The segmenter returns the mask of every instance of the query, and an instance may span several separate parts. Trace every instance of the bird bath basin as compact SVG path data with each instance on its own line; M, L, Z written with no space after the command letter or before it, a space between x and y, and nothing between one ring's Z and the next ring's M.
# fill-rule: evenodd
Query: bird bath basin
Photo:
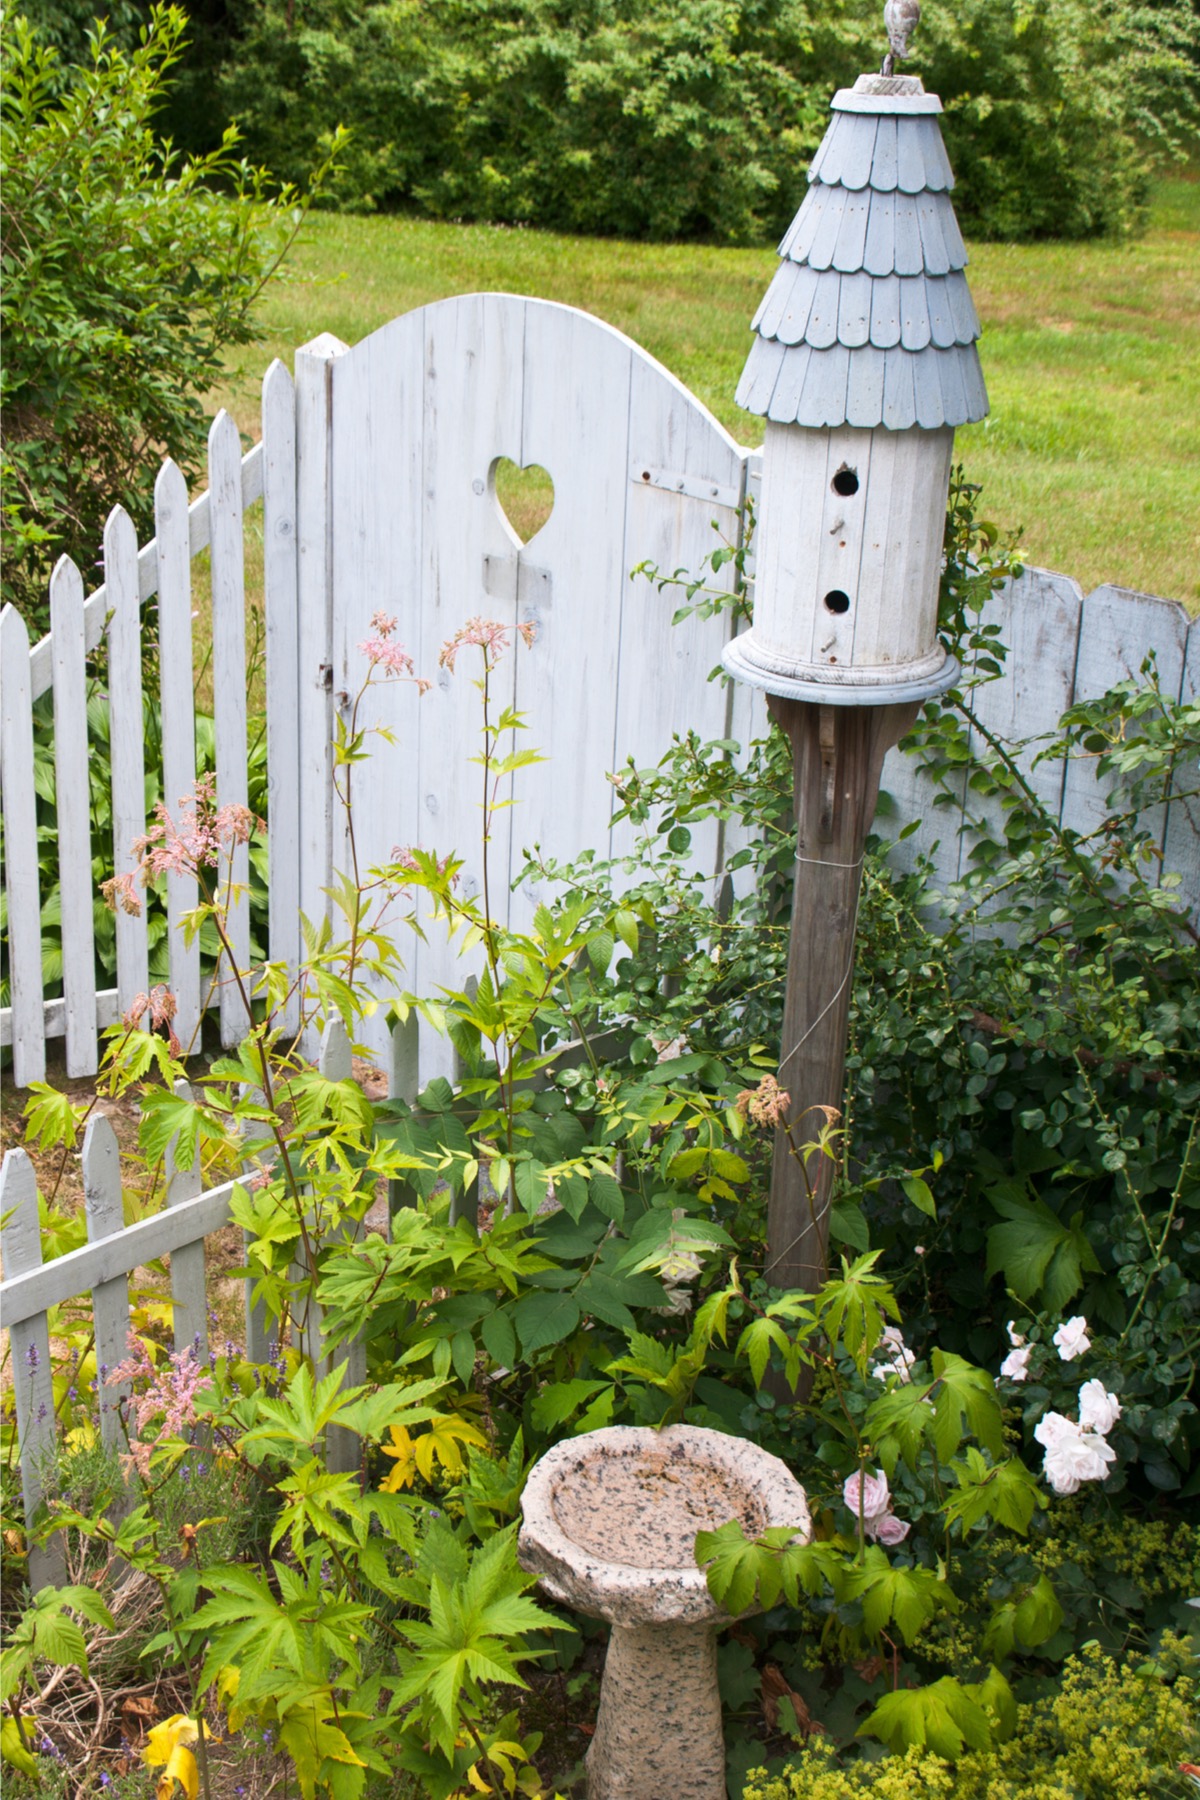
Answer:
M714 1603L694 1558L695 1535L737 1519L750 1537L770 1527L792 1526L804 1540L812 1533L804 1492L783 1462L744 1440L698 1427L673 1426L660 1431L615 1426L559 1443L534 1466L523 1494L519 1557L551 1597L576 1611L612 1624L597 1724L587 1759L589 1800L726 1800L725 1759L716 1663L716 1633L730 1618Z

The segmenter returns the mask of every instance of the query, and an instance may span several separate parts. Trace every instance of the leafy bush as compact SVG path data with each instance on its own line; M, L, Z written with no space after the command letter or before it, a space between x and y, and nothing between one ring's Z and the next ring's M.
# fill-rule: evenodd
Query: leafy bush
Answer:
M242 0L219 86L224 105L241 122L255 156L295 181L319 155L333 122L346 120L355 134L336 199L349 208L410 206L436 217L479 219L588 233L750 240L784 228L803 196L803 167L823 131L831 92L878 65L884 44L875 0L717 5L711 0L592 0L582 6L555 0L449 0L431 10L407 0L374 0L365 8L334 0ZM1185 0L1155 6L1118 0L1099 17L1087 0L967 0L962 8L929 10L918 32L912 65L943 98L961 216L971 231L997 237L1084 236L1135 225L1153 167L1197 121L1194 56L1200 26Z
M298 228L294 191L276 192L262 172L239 160L232 128L212 153L183 161L156 142L154 123L168 73L180 56L187 18L179 8L157 7L137 48L123 52L97 22L87 63L69 68L19 14L6 25L2 126L4 178L0 251L5 352L0 388L3 429L3 597L19 605L36 637L47 627L47 577L60 554L70 555L88 576L98 555L105 520L114 503L126 505L142 535L149 535L159 457L173 456L189 476L197 472L208 426L200 399L218 377L228 348L253 338L255 305Z
M881 1763L856 1762L844 1767L830 1747L817 1740L791 1760L786 1772L770 1778L761 1770L750 1777L743 1800L851 1800L869 1795L878 1800L1131 1800L1187 1793L1188 1777L1179 1775L1179 1761L1195 1749L1197 1723L1194 1710L1196 1660L1186 1640L1167 1637L1157 1658L1137 1666L1122 1666L1095 1647L1067 1660L1059 1692L1020 1707L1014 1735L996 1748L969 1750L954 1763L919 1745Z

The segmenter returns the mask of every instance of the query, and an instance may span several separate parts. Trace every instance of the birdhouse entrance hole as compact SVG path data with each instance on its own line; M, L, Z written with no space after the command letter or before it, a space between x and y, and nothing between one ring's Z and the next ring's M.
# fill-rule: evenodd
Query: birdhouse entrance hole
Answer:
M553 510L555 497L553 481L545 468L537 464L522 466L507 457L500 457L492 464L491 477L492 490L503 517L521 544L527 544L546 524Z
M849 496L855 494L859 488L859 478L856 470L847 466L843 465L834 476L832 482L832 489L841 496ZM845 608L835 608L831 610L845 610Z
M835 589L827 593L824 598L824 606L831 614L842 615L848 612L851 603L848 595L842 590Z

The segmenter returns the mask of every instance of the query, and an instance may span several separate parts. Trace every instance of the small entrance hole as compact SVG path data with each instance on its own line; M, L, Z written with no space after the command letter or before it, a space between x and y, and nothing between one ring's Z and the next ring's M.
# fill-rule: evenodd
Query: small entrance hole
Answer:
M859 487L859 480L856 470L843 465L833 477L832 487L835 492L842 496L849 496L855 494Z
M827 610L836 615L842 615L848 612L851 603L848 595L843 590L832 590L825 595L823 604Z

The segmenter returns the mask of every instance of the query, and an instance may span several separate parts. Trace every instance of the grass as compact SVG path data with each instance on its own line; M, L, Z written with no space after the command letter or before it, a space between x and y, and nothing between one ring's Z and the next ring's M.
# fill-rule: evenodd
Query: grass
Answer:
M1022 527L1027 558L1074 576L1087 589L1106 581L1182 599L1194 611L1200 601L1200 230L1200 176L1194 171L1161 182L1146 235L1130 243L975 245L969 273L985 331L982 352L992 406L988 421L960 432L957 443L970 477L984 484L986 512L1003 528ZM325 214L313 218L293 256L291 280L276 287L265 308L265 344L242 359L213 399L231 407L242 429L257 436L258 381L268 362L325 330L352 344L406 310L454 293L493 290L532 294L580 306L627 332L684 381L741 442L760 442L759 422L734 406L733 395L747 348L749 321L775 266L775 248L732 249L571 238L526 230Z

